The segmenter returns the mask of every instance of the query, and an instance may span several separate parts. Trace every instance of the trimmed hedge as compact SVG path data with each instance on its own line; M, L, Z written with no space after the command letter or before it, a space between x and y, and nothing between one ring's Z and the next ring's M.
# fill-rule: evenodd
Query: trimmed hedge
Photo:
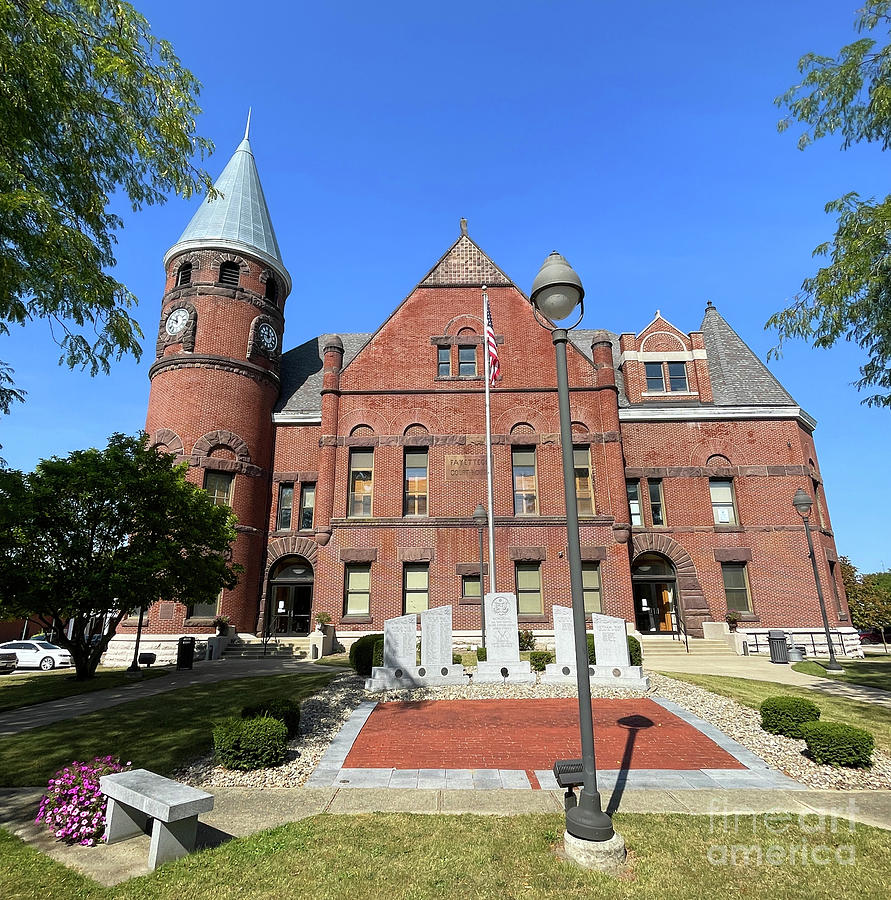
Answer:
M802 738L801 726L806 723L816 722L820 717L820 708L808 699L786 696L767 697L760 705L761 721L762 729L770 733L782 735L793 738Z
M372 667L383 667L384 647L384 639L381 638L374 642L372 657Z
M854 768L866 768L872 765L871 755L874 748L874 739L872 734L868 731L841 723L817 721L801 723L800 732L806 742L808 753L815 762L821 764Z
M233 717L220 723L214 728L213 735L215 754L225 768L240 770L252 770L280 766L286 759L288 743L288 731L286 725L277 719L269 717L245 718Z
M350 664L359 675L370 676L373 659L374 646L377 641L383 639L383 634L378 633L374 634L365 635L357 640L351 645L349 653L349 660Z
M546 665L554 661L554 654L549 651L534 651L530 653L530 661L531 667L534 671L541 672L545 671Z
M289 737L294 737L299 733L300 711L299 704L287 697L278 697L256 704L245 706L241 712L241 718L246 719L252 719L262 717L267 717L279 720L285 724Z
M531 630L520 630L518 633L519 651L534 651L536 642L534 635Z
M627 635L627 642L631 666L642 666L642 650L639 640L631 635ZM587 634L588 657L589 665L596 665L596 656L594 644L594 638L592 634Z

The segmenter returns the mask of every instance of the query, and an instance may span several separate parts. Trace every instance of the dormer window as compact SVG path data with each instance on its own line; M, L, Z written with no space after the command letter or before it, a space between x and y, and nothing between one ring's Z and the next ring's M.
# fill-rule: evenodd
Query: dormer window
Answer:
M240 280L240 268L238 263L228 261L221 264L219 272L219 282L224 285L230 287L238 287Z
M192 262L186 262L178 268L176 279L176 287L183 286L190 284L192 275Z
M685 362L645 362L646 388L647 392L652 393L681 392L685 393L689 391L686 366Z

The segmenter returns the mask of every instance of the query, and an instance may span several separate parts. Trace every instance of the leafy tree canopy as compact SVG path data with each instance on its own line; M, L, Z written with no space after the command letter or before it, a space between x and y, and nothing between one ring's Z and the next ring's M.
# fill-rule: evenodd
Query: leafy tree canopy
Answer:
M234 514L226 507L215 505L205 492L185 479L185 466L175 464L172 456L146 447L145 438L115 434L106 449L77 451L64 458L44 459L32 474L0 469L0 618L30 617L53 631L59 644L71 652L78 678L92 677L101 656L121 620L135 610L161 599L191 604L214 601L223 587L234 587L239 568L229 562L231 542L236 538Z
M867 360L861 368L857 389L874 391L863 400L867 404L891 407L891 195L879 200L851 192L826 204L826 211L837 216L837 229L833 238L814 249L814 256L826 261L813 276L806 278L792 305L770 317L766 326L776 328L780 342L771 355L777 355L788 338L803 338L820 348L829 348L842 338L855 342L866 352ZM834 57L808 53L798 61L802 80L775 101L787 113L778 126L783 132L798 123L804 126L797 143L801 150L823 137L838 135L843 149L860 142L879 143L884 151L891 143L891 0L868 0L856 16L856 31L864 36L841 48Z
M891 573L860 574L846 556L838 559L853 624L862 629L879 629L884 644L884 629L891 626Z
M110 196L117 191L128 198L134 210L163 201L170 191L185 197L212 185L207 173L192 166L190 159L213 149L210 142L195 135L199 83L180 63L170 44L153 36L145 19L123 0L0 0L0 335L8 334L11 325L47 318L68 366L108 372L110 361L129 353L139 358L141 330L128 311L137 299L107 271L115 265L113 250L121 219L108 211ZM13 385L10 368L0 361L0 414L24 394Z

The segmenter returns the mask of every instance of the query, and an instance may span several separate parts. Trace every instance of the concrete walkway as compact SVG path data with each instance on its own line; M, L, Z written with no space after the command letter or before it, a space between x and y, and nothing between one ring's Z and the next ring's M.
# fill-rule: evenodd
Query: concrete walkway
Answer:
M192 670L172 671L167 675L119 687L100 690L0 713L0 737L7 736L137 700L196 685L250 677L315 672L340 671L313 663L282 658L258 659L225 659L197 662Z
M891 692L870 687L811 675L795 671L791 665L771 663L768 659L753 657L719 657L699 656L692 653L660 656L656 654L644 658L644 668L649 671L660 672L670 675L674 673L697 674L739 678L770 682L817 691L832 696L880 705L891 709Z
M215 800L215 810L200 817L199 846L215 846L232 839L319 814L401 813L511 815L534 813L562 814L563 791L462 790L293 788L261 789L211 787ZM656 790L623 790L616 810L621 813L673 813L711 816L718 828L735 826L726 816L783 813L813 817L818 815L835 817L835 828L848 828L851 821L891 829L891 791L871 791L695 790ZM41 789L0 790L0 825L60 862L108 886L147 873L149 837L139 837L109 846L69 847L54 840L45 829L32 823L41 795ZM602 791L604 808L611 807L611 791Z

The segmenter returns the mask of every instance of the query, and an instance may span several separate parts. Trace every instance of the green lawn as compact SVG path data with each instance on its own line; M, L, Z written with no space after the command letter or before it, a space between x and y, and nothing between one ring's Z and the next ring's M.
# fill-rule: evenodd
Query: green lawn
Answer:
M322 815L253 835L170 863L155 872L106 890L0 831L0 895L7 900L58 898L165 900L235 897L331 900L451 900L462 897L498 900L592 900L614 898L627 900L730 897L783 899L804 897L846 899L882 897L891 879L891 832L863 826L816 834L794 822L784 823L782 834L773 833L763 819L738 818L738 831L711 830L710 818L675 815L617 815L615 822L631 850L629 875L619 879L581 869L558 858L552 850L562 842L562 815L499 817L371 814L355 816ZM803 842L829 856L830 864L755 865L756 852L771 847L800 849ZM748 866L739 855L735 864L729 861L734 846L752 849ZM839 865L835 854L856 864Z
M130 685L137 683L126 677L126 668L99 669L94 678L87 681L76 682L73 669L58 669L45 672L39 671L6 675L0 678L0 712L18 709L29 705L46 702L93 691ZM163 668L142 668L143 680L168 674L170 670Z
M891 655L887 656L871 656L861 660L857 659L851 660L844 658L839 660L844 670L844 675L838 676L826 671L824 663L810 660L793 664L792 669L803 673L881 689L891 692Z
M69 762L109 754L161 774L167 774L195 757L202 755L212 746L212 727L214 722L239 712L242 706L276 696L288 696L300 700L327 684L338 673L323 670L316 674L300 674L243 678L180 689L0 739L0 787L43 786L54 772Z
M669 672L662 674L677 680L693 684L718 694L729 697L744 705L757 709L765 698L772 696L789 696L802 697L813 701L820 707L822 720L843 722L872 731L878 748L891 752L891 710L878 705L829 696L813 690L751 679Z

